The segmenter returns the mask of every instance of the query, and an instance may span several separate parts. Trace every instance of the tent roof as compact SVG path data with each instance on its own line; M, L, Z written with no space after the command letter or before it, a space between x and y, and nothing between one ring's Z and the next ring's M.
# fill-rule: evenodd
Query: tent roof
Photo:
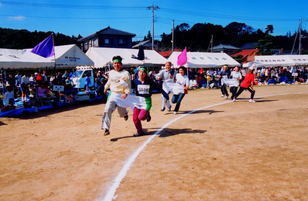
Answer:
M118 48L108 48L94 47L90 47L86 54L90 59L92 59L96 68L106 67L111 61L113 56L119 55L123 58L122 62L124 66L143 65L163 65L167 60L154 50L144 50L145 59L142 61L136 59L133 57L137 57L139 49Z
M224 65L235 66L239 66L240 64L228 55L225 53L220 53L200 52L187 52L187 64L185 64L186 67L195 68L217 67ZM170 61L175 65L173 66L177 66L177 61L178 55L182 52L173 52L168 59Z
M255 56L255 61L260 63L259 64L258 66L285 66L304 65L308 65L308 55L270 55L268 56Z
M55 66L54 57L45 58L35 54L30 51L33 49L21 49L23 50L15 49L4 49L0 48L0 68L10 68L14 69L33 68L38 68L53 67ZM64 68L69 67L74 67L80 65L93 65L93 62L75 45L73 44L71 45L55 46L56 67L60 67Z

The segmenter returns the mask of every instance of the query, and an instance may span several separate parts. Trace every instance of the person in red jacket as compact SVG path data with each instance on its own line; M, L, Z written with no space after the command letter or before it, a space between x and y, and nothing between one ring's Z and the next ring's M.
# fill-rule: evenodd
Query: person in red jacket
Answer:
M240 86L240 88L235 97L233 100L234 101L236 101L237 97L245 90L248 90L251 94L249 101L250 103L254 103L255 102L253 98L254 98L255 93L255 89L254 91L253 87L255 80L255 76L253 72L254 70L253 66L252 68L251 66L248 70L244 79L241 83Z

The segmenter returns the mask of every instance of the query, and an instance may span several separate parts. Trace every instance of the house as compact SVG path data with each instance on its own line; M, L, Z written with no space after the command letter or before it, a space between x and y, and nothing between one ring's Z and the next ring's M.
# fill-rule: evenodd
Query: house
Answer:
M218 45L213 47L212 50L214 52L224 52L230 54L234 53L240 49L236 47L231 45L220 44Z
M132 38L136 36L135 34L130 33L112 28L108 26L108 27L105 28L95 33L83 38L79 39L78 41L80 44L81 49L85 52L91 47L100 47L121 48L132 48Z

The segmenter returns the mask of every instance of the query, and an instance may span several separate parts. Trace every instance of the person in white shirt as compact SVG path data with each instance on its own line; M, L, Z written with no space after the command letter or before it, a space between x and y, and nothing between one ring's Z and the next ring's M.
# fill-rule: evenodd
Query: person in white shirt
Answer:
M189 80L186 74L186 68L182 66L179 69L179 73L176 74L175 79L175 84L173 88L173 92L172 103L176 104L175 108L174 109L174 114L176 114L179 110L181 103L184 97L187 92L189 84Z
M239 72L239 67L236 66L231 73L230 78L231 78L229 82L230 91L232 95L231 98L231 100L235 100L235 96L237 92L239 85L240 80L242 79L242 75L240 71Z
M164 111L167 106L169 112L170 110L171 112L171 105L169 99L169 95L172 91L172 90L174 83L174 72L175 71L171 70L172 63L170 62L166 62L165 67L166 68L162 70L156 75L156 79L158 80L162 80L163 81L162 88L162 106L161 111Z
M21 85L22 97L22 101L27 101L27 95L29 90L28 86L29 88L29 82L30 84L29 78L25 73L21 78Z
M125 105L125 100L129 94L130 92L130 75L128 71L122 69L122 59L120 56L116 56L112 58L114 70L109 71L109 77L107 82L105 85L104 92L107 93L107 90L110 89L110 95L109 93L102 120L102 130L104 130L104 135L109 135L110 133L111 116L116 107L121 118L123 116L126 121L128 118L128 113L126 109L126 107L122 107Z

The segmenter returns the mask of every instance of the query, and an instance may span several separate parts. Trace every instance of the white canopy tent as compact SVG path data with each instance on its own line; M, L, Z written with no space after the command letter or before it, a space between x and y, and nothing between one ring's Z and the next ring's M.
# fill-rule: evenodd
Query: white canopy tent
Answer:
M100 68L109 66L113 57L118 55L122 57L123 58L122 62L124 67L127 66L131 66L146 65L144 66L164 65L167 60L162 56L160 54L153 50L144 50L145 59L141 61L135 58L138 56L138 49L117 48L113 48L91 47L86 53L86 54L94 63L94 67L96 68Z
M308 65L308 55L270 55L266 56L255 56L255 61L251 62L249 62L243 65L245 67L255 66L256 67L267 67L286 66L291 66Z
M184 67L193 68L214 68L219 67L223 65L234 66L240 66L240 64L231 57L225 53L220 53L200 52L187 52L187 62ZM168 59L168 60L172 62L175 67L178 67L177 62L178 55L182 53L180 52L173 52Z
M54 57L45 58L35 54L30 51L33 49L24 49L20 50L16 49L4 49L0 48L0 68L7 69L23 69L46 68L51 68L55 67ZM91 65L95 64L74 44L72 45L55 46L56 68L71 68L82 65Z

